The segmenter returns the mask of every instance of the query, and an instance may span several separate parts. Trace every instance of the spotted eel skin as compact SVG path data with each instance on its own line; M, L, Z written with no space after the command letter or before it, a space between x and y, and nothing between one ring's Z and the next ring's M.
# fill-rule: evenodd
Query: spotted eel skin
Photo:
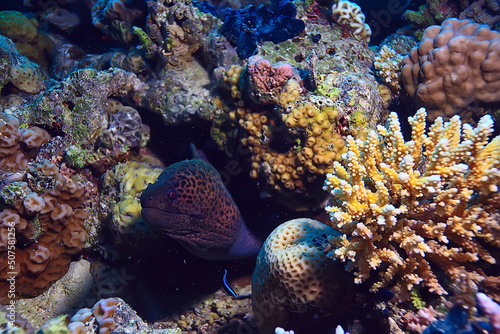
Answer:
M177 240L190 252L202 258L216 260L225 260L242 258L257 255L263 243L249 232L242 218L240 211L223 183L219 174L210 164L200 159L196 158L176 163L166 168L160 175L154 184L150 184L141 196L142 216L155 230Z

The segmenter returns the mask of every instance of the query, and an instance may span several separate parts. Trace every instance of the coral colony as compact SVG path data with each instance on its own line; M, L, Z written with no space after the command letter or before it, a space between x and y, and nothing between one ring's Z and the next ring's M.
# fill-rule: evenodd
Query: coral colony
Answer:
M500 41L500 9L498 1L409 1L395 9L393 2L294 0L104 0L82 1L4 1L0 5L0 329L4 333L354 333L500 333Z

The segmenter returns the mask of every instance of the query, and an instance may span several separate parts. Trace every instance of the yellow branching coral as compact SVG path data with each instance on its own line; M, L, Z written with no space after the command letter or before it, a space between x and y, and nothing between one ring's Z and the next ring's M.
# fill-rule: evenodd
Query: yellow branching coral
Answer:
M474 281L481 282L487 277L482 264L496 263L497 259L490 253L489 248L500 247L500 137L487 141L493 130L493 121L489 115L483 117L476 128L461 123L459 116L455 116L448 123L439 118L425 131L426 110L422 108L409 121L412 128L412 137L410 141L404 141L397 114L391 112L387 127L378 126L377 131L371 131L364 142L348 137L347 142L348 151L343 157L345 163L334 162L334 171L327 175L324 189L332 193L327 209L334 227L344 234L332 238L332 242L338 247L328 255L345 262L349 260L348 269L354 271L356 283L361 283L369 277L371 270L380 269L380 279L371 286L373 291L393 283L403 293L408 292L415 285L423 285L432 292L441 295L447 292L433 270L442 270L453 280L466 270Z

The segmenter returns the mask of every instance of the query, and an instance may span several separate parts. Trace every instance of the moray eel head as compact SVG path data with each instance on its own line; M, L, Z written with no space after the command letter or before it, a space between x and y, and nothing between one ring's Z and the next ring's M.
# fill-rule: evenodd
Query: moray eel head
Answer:
M242 219L239 211L231 196L225 187L218 173L211 165L200 159L193 159L175 163L164 170L154 184L150 184L143 193L141 199L142 215L146 222L159 232L177 240L192 253L206 259L232 259L255 255L259 251L261 244L247 229Z

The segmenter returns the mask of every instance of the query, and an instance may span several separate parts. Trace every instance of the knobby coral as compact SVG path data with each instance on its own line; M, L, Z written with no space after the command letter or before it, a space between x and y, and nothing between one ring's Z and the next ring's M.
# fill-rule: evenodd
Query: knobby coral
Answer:
M87 234L84 228L84 220L88 217L88 213L82 209L78 208L82 203L84 190L80 184L64 176L60 171L58 166L47 161L43 161L30 166L24 175L17 173L5 178L0 185L0 200L2 211L0 211L0 276L0 301L5 298L14 299L21 297L34 297L44 292L67 272L73 255L77 254L83 247L86 240ZM9 281L15 276L15 291L12 291Z
M409 94L415 98L417 103L429 110L429 119L433 120L439 116L451 117L460 112L463 120L467 121L471 115L465 113L471 104L476 103L483 105L500 101L500 32L490 30L486 25L480 25L469 20L448 19L439 26L432 26L426 29L419 45L411 50L410 54L403 59L402 77L405 88Z
M342 0L332 6L332 15L340 25L349 26L353 31L354 37L359 40L366 40L366 42L370 42L371 31L370 27L365 22L365 16L362 12L360 6L355 3L348 1Z
M35 126L31 126L26 128L20 128L19 120L12 115L0 112L0 170L14 172L26 168L27 165L30 158L34 156L40 147L42 145L50 139L50 135L43 129Z
M500 136L488 142L488 136L492 133L493 121L489 115L483 117L476 128L461 123L459 116L455 116L445 123L440 117L425 131L426 110L422 108L409 121L412 127L412 140L404 142L397 115L391 112L387 127L379 126L377 130L370 132L366 141L355 140L349 136L347 140L348 151L344 156L345 163L334 162L334 173L328 174L324 189L332 193L327 209L332 223L343 235L330 239L338 247L328 255L348 263L347 268L354 271L356 284L367 280L372 270L379 270L380 279L372 285L372 290L394 283L404 295L416 285L425 286L430 291L440 295L448 293L439 281L435 271L442 270L453 280L465 272L477 283L488 277L483 264L494 264L497 260L489 248L500 247Z

